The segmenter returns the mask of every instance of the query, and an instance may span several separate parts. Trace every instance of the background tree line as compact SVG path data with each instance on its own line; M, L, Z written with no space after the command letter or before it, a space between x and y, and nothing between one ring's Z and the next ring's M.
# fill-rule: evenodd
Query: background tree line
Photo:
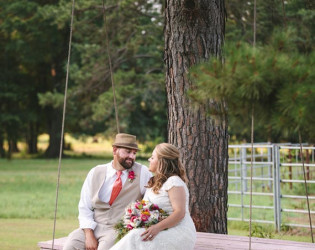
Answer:
M137 134L141 141L156 140L165 141L167 137L167 115L163 58L164 45L163 40L163 17L164 1L124 0L118 2L110 0L105 1L106 26L104 20L102 1L88 1L78 0L76 3L68 98L66 122L66 131L74 135L86 134L91 135L99 133L111 135L116 129L108 56L106 49L106 27L115 81L121 131ZM28 144L28 153L37 154L37 136L42 133L48 133L50 137L49 146L45 153L46 157L57 157L59 152L63 95L65 80L65 68L68 45L71 2L64 0L39 1L35 0L12 0L0 2L0 69L0 153L2 158L16 150L16 141L23 140ZM274 30L288 32L276 41L284 41L283 49L288 56L292 55L299 57L305 73L314 67L314 61L311 56L314 44L314 10L310 1L293 1L257 0L257 42L260 47L270 47L275 39ZM253 44L253 3L249 1L231 0L225 2L227 15L226 36L227 48L225 54L226 61L241 48L245 50L243 45L239 47L233 45L241 43ZM300 111L293 108L286 111L288 115L283 121L279 129L266 133L271 125L264 117L256 122L256 140L277 142L285 140L293 142L297 139L291 135L290 119ZM244 106L240 105L229 109L229 133L237 140L248 140L250 126L249 117ZM260 105L260 112L266 114L279 103L271 100L280 100L280 103L290 103L290 97L295 93L277 91L286 88L289 78L282 74L273 84L274 95L270 94L266 105ZM289 89L307 89L309 96L303 104L305 112L310 112L314 106L314 89L310 83L314 78L308 75L308 81L292 82ZM313 120L303 123L305 139L314 142ZM273 114L273 120L280 120L281 111ZM10 142L7 154L4 149L4 141ZM202 94L191 96L198 101L202 101ZM239 89L244 95L239 95L239 99L246 94L247 89ZM269 68L262 65L262 70L268 73ZM195 74L203 76L198 70ZM266 85L265 90L271 87Z

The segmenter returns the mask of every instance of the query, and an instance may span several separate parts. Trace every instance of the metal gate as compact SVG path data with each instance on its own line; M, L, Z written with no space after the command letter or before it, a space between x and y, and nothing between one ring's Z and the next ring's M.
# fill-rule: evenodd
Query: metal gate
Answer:
M274 224L276 231L281 231L281 226L298 227L309 227L308 211L305 207L306 195L305 195L303 167L301 157L300 147L296 145L282 144L258 143L254 144L253 161L253 200L252 204L253 212L252 222ZM249 202L249 191L251 156L251 144L229 145L229 186L228 190L229 200L228 204L229 208L228 216L228 220L245 221L249 220L248 212L250 207ZM309 199L311 207L311 214L315 215L315 179L315 165L314 158L315 146L303 145L304 167L305 165L307 183L309 191ZM304 215L298 219L297 214ZM315 217L314 215L311 220L314 221ZM234 211L230 210L237 210L240 212ZM263 217L255 216L255 214Z

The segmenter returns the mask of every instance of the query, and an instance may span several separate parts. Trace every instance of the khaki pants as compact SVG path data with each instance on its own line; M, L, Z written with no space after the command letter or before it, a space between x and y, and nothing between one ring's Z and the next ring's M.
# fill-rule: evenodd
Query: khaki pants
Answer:
M111 248L115 243L116 238L117 234L113 227L108 225L104 225L98 224L94 231L94 234L99 243L98 248L98 250L107 250ZM63 248L63 250L85 250L85 235L83 229L79 228L70 233L66 242Z

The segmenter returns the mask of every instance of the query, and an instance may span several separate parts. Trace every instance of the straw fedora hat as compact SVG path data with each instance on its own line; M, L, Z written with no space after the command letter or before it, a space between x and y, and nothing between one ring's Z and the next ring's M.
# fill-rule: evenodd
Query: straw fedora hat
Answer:
M116 135L114 143L111 145L114 147L120 147L133 149L140 150L138 147L136 140L136 136L128 134L120 133Z

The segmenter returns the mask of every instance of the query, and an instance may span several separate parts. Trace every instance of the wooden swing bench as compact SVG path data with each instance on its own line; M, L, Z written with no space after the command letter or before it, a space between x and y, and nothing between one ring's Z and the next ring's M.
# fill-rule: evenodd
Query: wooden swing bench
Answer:
M245 249L249 249L249 238L244 236L225 235L221 234L206 233L198 232L197 235L197 239L194 250L219 249L223 250L238 249L236 250ZM299 242L283 240L279 240L262 238L251 237L251 248L257 250L294 250L305 249L303 250L311 249L315 249L315 244L311 243ZM67 237L62 237L64 238L55 239L54 244L53 250L62 250ZM39 247L42 250L52 249L52 240L37 243Z

